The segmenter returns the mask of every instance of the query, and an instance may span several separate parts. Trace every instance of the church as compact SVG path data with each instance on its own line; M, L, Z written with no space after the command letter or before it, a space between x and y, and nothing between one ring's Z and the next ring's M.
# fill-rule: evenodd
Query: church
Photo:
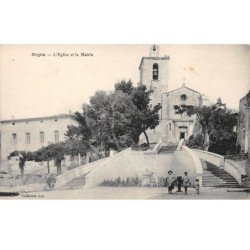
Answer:
M156 127L154 131L148 131L149 139L151 143L156 143L162 138L167 142L177 143L182 139L188 139L193 134L195 129L198 129L199 125L196 115L188 116L185 113L181 114L176 114L174 107L180 105L201 106L205 106L209 105L209 101L206 95L187 87L184 80L181 87L180 87L171 91L168 90L169 82L169 69L170 57L165 55L162 58L159 54L160 47L156 45L152 45L148 57L142 57L139 68L140 72L140 83L144 85L149 89L153 90L151 97L151 103L153 106L160 103L162 107L159 114L160 118L160 124Z

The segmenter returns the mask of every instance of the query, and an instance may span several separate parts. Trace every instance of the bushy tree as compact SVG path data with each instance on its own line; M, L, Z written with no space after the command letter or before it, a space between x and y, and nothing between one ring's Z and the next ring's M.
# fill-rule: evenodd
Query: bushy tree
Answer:
M192 135L189 137L187 142L186 145L187 146L194 149L199 149L204 150L204 135L201 133L199 133L195 135Z
M14 151L9 154L8 159L10 159L12 157L18 157L19 159L19 167L21 174L22 180L23 182L24 170L25 167L26 161L31 160L33 160L33 154L29 151Z
M131 99L133 103L136 108L136 115L131 115L132 122L130 128L130 134L134 142L138 143L140 134L143 133L145 136L147 143L147 147L149 147L149 140L147 134L147 129L153 129L160 123L159 116L159 111L161 108L161 104L158 104L152 108L150 96L152 94L153 90L147 90L146 86L139 83L137 87L133 87L131 80L127 82L122 81L121 83L117 83L115 87L116 91L121 91L128 95Z
M146 137L148 147L149 143L146 130L155 128L159 123L159 117L158 112L161 108L160 104L153 107L150 104L150 96L152 91L147 90L145 86L141 85L134 87L132 82L130 81L122 81L116 84L115 85L115 91L97 91L90 99L90 104L83 104L82 111L75 114L75 118L78 124L77 126L70 126L66 134L68 143L70 140L76 151L83 152L90 151L100 154L104 151L106 156L110 148L114 148L119 151L123 148L126 148L134 143L138 143L140 134L143 133Z
M60 143L50 144L45 147L43 147L33 153L33 159L36 161L47 161L48 173L50 173L50 169L49 162L52 160L54 160L55 165L57 169L57 174L61 174L61 163L68 151L67 147L65 142L58 142Z
M217 101L214 105L208 106L198 106L200 107L182 105L178 106L175 106L176 113L181 114L185 112L190 116L193 115L197 115L198 121L201 126L201 131L203 138L200 136L193 136L188 140L188 144L194 147L194 143L197 143L196 146L203 146L205 149L216 153L223 154L235 152L236 148L236 133L234 132L234 128L237 123L237 116L238 114L226 108L226 106L219 97ZM198 138L204 140L201 142L198 141Z

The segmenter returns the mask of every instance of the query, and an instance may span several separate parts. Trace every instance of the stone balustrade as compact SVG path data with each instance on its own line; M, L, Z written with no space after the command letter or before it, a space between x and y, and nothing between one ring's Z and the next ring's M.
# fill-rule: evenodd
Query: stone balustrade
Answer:
M182 150L186 151L192 158L195 165L196 173L196 178L200 179L199 180L200 186L202 186L202 180L203 170L201 161L197 155L189 148L187 146L183 146L183 145L181 146Z
M56 177L55 189L62 186L68 182L74 179L82 176L87 174L92 171L98 166L104 162L108 159L113 157L109 157L98 160L97 161L86 164L66 172Z
M225 161L223 156L210 152L196 149L192 149L192 151L194 151L199 158L203 159L203 160L211 163L216 166L220 167L224 167L224 161Z
M199 158L216 166L220 168L222 168L236 179L241 186L242 184L242 176L246 175L246 173L244 169L241 166L237 165L237 163L230 160L225 160L223 156L210 152L196 149L192 149L192 150Z

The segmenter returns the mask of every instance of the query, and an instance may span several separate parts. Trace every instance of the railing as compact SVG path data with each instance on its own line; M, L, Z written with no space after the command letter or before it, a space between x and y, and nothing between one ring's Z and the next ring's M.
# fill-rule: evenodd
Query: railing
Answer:
M223 156L210 152L201 150L193 149L192 149L197 155L199 157L203 160L213 164L214 165L218 167L222 168L228 173L234 177L241 186L242 184L242 177L246 174L244 169L236 163L230 160L225 160Z
M202 186L202 179L203 171L202 164L200 159L191 149L186 146L181 146L182 148L182 150L186 151L192 158L193 160L195 165L197 178L198 178L201 186Z
M181 150L184 143L184 139L181 139L178 145L176 150L179 151Z
M66 172L56 177L55 189L62 186L68 182L74 179L82 176L85 175L93 170L96 166L102 162L103 162L110 158L109 157L105 158L104 158L81 166Z
M153 149L154 152L158 153L160 150L162 146L163 140L162 138L155 146Z
M62 186L68 182L76 178L86 175L86 183L90 175L88 175L96 172L96 170L97 170L104 166L104 164L112 159L117 157L127 150L131 150L129 149L131 148L124 150L123 151L112 156L101 159L94 162L90 163L87 164L71 170L62 174L62 175L57 176L56 179L55 188L61 187Z
M163 140L162 138L154 147L153 149L149 149L143 152L143 154L148 155L152 155L153 153L153 155L157 154L160 150L162 146Z
M245 170L234 162L230 160L225 160L225 168L224 166L225 171L232 175L237 180L240 185L244 184L242 182L242 176L245 176L246 174Z
M219 167L224 167L224 157L220 155L210 152L196 149L192 149L192 151L193 151L202 159L215 165Z

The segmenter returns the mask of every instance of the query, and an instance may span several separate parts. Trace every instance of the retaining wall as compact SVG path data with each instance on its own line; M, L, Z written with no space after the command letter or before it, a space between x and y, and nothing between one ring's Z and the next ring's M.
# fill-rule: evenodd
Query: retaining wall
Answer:
M125 180L128 178L137 178L141 180L146 171L151 171L155 173L158 178L160 177L165 178L168 170L170 169L174 154L149 154L145 151L136 151L129 149L127 149L122 152L116 155L86 175L86 187L95 186L99 185L105 180L116 180L119 176L121 180Z

